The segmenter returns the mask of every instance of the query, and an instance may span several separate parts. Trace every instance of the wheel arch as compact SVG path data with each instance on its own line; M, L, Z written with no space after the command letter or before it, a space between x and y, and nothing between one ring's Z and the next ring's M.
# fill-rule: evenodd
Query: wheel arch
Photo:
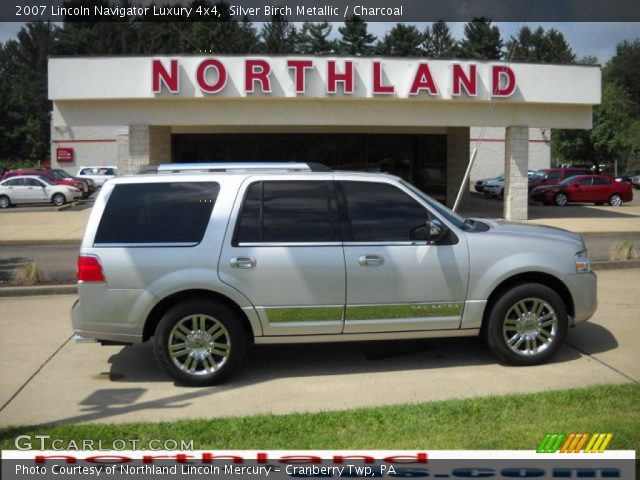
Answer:
M143 330L143 342L152 337L163 315L171 308L175 305L186 300L199 299L208 299L222 304L233 310L238 316L247 335L247 339L252 343L255 333L247 316L240 306L230 298L218 292L201 289L190 289L174 293L164 298L153 307L146 319Z
M558 278L550 274L542 272L524 272L510 277L504 280L494 288L489 297L483 315L481 330L485 331L489 316L497 300L507 291L519 285L527 283L537 283L548 287L558 294L563 302L569 316L574 318L575 312L573 299L567 286Z

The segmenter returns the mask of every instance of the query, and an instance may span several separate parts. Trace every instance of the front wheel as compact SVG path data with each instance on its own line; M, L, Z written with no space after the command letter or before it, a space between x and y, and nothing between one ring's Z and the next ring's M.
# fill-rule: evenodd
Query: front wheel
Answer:
M568 325L568 318L565 306L562 300L552 289L540 284L531 283L519 285L503 294L495 303L491 309L486 327L486 339L491 350L501 361L516 365L533 365L545 363L557 352L566 338Z
M558 193L554 198L554 201L555 205L559 206L563 206L567 205L568 201L568 198L566 194L562 193Z
M169 310L162 318L157 328L155 338L155 352L157 360L168 373L179 383L191 386L207 386L220 383L240 367L247 348L247 340L245 332L236 314L226 306L206 299L182 302Z
M9 207L11 206L11 202L8 196L3 195L1 196L0 197L0 208L4 209Z
M57 193L53 195L52 199L52 203L56 206L61 206L65 204L66 200L65 196L61 193Z
M622 205L623 201L622 197L618 194L612 194L609 200L609 205L617 207Z

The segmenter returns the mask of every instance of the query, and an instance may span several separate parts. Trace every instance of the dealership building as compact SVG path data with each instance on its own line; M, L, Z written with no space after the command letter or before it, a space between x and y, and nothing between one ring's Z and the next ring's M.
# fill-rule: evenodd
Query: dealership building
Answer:
M52 164L75 174L79 166L117 165L120 173L135 173L142 165L173 162L304 161L322 163L336 169L382 171L399 175L448 205L453 205L474 149L476 161L470 178L505 174L504 218L527 219L527 170L549 167L551 128L592 128L592 108L601 102L601 75L599 67L399 58L359 58L299 56L198 56L108 57L62 57L49 59L49 98L53 101L52 130Z

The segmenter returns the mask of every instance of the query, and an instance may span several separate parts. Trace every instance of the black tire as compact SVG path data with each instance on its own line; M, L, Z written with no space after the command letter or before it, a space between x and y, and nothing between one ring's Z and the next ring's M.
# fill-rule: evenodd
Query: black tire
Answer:
M52 203L56 206L61 206L65 204L66 202L66 197L61 193L57 193L52 196Z
M489 348L500 361L511 364L525 366L546 363L558 350L566 338L568 326L568 318L565 305L559 295L548 287L535 283L528 283L519 285L503 293L492 306L487 319L485 334ZM521 311L523 315L517 314L519 305L524 307ZM541 302L536 309L536 301Z
M219 384L240 368L247 349L247 335L236 313L225 305L206 299L194 299L179 303L165 313L158 325L155 334L154 351L158 362L178 383L190 386L207 386ZM174 351L174 355L170 355L170 349Z
M618 194L612 194L608 202L610 206L622 206L623 202L622 196Z
M2 208L2 209L11 207L11 202L9 197L5 195L1 195L3 196L0 196L0 208Z
M556 194L554 198L554 204L558 206L566 206L569 200L567 195L565 193L561 192L557 194Z

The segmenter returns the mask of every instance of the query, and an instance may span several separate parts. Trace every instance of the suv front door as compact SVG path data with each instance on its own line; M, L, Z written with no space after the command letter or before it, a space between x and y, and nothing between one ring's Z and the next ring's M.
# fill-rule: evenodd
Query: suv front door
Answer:
M414 195L391 183L353 180L339 182L343 207L347 217L343 219L344 250L347 276L347 295L344 333L359 333L443 329L459 329L466 295L469 272L468 248L464 235L456 235L452 232L435 245L425 241L427 220L437 218Z
M240 207L236 206L232 216L236 220L231 241L225 241L219 264L219 273L222 280L244 294L256 308L266 335L334 334L342 332L345 300L345 269L335 193L331 175L310 180L272 180L255 177L245 182L238 198L243 198Z

